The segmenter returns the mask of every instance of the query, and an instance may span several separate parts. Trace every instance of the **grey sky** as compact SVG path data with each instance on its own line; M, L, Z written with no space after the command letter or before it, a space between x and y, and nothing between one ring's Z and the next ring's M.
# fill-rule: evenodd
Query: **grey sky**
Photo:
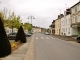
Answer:
M10 10L13 11L18 15L20 15L23 20L21 21L24 22L29 22L27 21L31 22L31 20L26 18L28 18L28 16L32 16L31 15L35 17L36 18L32 21L33 25L42 27L47 28L48 28L52 21L56 19L58 15L59 13L60 15L60 10L61 8L61 13L63 13L66 8L66 4L67 4L67 8L72 6L80 0L1 0L1 7L4 8L2 7L6 7Z

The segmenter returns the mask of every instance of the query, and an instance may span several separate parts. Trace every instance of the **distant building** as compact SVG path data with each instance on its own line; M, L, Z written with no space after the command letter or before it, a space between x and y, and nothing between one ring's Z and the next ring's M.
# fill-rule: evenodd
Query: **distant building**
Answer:
M41 28L41 32L43 33L47 31L46 30L45 28Z
M12 32L12 29L8 27L5 27L6 34L8 34ZM18 30L19 29L13 28L13 32L17 32Z
M32 28L34 33L37 32L41 32L41 28L39 27L34 27Z
M52 23L49 27L50 31L50 34L55 34L55 20L54 19Z

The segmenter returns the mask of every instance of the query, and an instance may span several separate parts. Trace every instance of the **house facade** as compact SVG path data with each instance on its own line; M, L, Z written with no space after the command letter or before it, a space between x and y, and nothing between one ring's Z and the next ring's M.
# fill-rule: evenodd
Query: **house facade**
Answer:
M46 29L45 28L41 28L41 32L44 33L46 32Z
M60 19L59 18L55 20L55 35L60 35Z
M72 34L72 30L70 20L70 14L66 16L61 18L61 35L71 36Z
M50 30L50 34L55 34L55 21L54 19L52 23L49 27L51 28L49 28Z
M55 21L55 35L60 35L61 33L61 19L63 16L63 14L59 14L61 15L58 15L58 17Z
M35 33L41 32L41 28L39 27L34 27L33 30L34 34Z
M71 7L71 23L72 31L72 35L76 35L80 34L80 2L77 3Z
M68 9L67 8L65 12L64 10L64 17L61 18L61 35L71 36L72 35L72 31L71 22L71 12L69 8Z

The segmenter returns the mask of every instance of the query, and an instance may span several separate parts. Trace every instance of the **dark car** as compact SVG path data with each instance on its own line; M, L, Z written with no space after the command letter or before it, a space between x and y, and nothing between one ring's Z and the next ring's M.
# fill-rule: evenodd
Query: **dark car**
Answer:
M80 43L80 36L77 37L77 42Z
M13 33L9 33L8 35L8 39L11 40L15 40L16 34L18 33L14 32Z

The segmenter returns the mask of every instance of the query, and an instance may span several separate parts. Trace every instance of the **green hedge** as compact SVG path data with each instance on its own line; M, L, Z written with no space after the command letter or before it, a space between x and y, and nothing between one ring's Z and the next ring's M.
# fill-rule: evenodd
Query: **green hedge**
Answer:
M27 42L26 35L25 34L22 26L20 26L20 28L18 30L15 40L16 42L20 40L22 44L23 43L26 43Z
M72 37L77 37L79 35L72 35Z
M1 18L0 19L0 58L3 57L7 56L7 55L11 54L11 46L9 41L7 37L7 34L6 34L4 26Z

